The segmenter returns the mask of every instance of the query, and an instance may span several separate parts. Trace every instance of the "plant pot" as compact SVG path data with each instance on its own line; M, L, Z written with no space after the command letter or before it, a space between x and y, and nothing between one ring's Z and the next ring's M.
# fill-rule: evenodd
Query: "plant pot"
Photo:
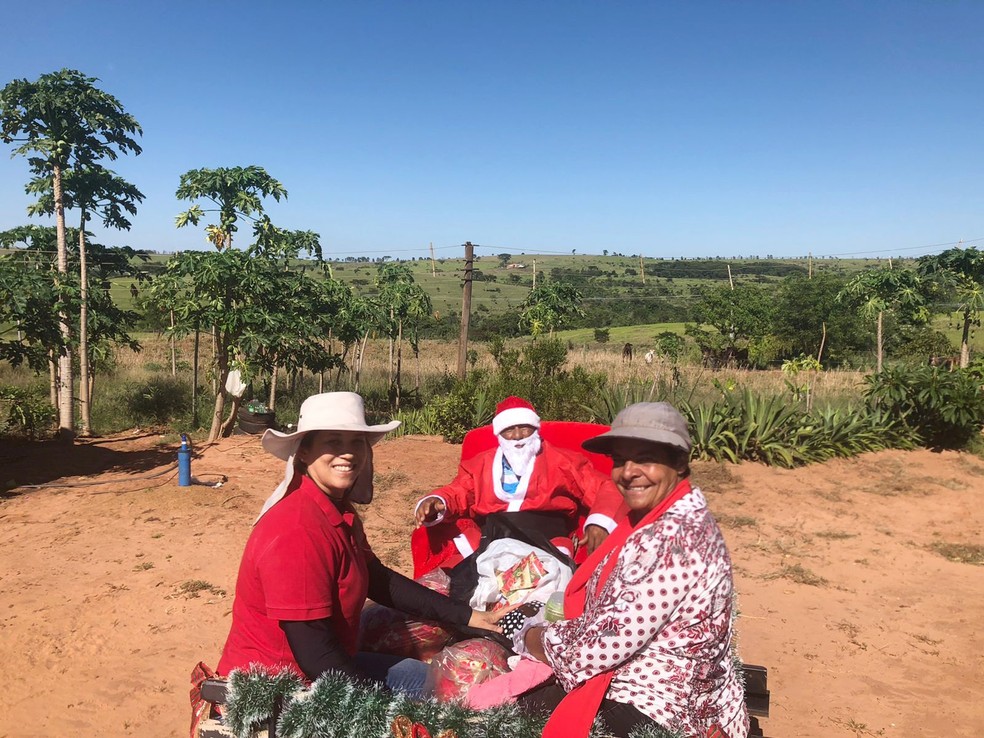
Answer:
M255 413L250 411L246 408L240 408L237 415L238 427L242 432L253 435L257 434L261 434L268 428L276 428L275 413L271 411L263 413Z

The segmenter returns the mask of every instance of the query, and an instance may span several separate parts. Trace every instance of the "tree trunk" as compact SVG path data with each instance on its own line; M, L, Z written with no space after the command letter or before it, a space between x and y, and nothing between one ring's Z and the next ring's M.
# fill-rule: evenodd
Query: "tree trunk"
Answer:
M233 396L232 403L229 415L222 425L221 434L222 437L227 437L231 435L237 421L239 409L242 401L242 397Z
M881 373L883 362L883 312L879 311L877 318L877 373Z
M217 347L215 358L217 368L216 375L216 387L212 418L208 442L214 442L219 438L224 429L223 415L225 402L224 391L229 372L229 361L228 352L224 338L220 338L217 327L213 327L212 335Z
M200 333L199 326L196 321L196 326L193 347L193 376L192 399L192 421L195 428L199 426L198 419L197 388L199 376Z
M401 400L402 364L402 319L398 327L398 333L396 357L395 392L395 410L399 412Z
M58 358L58 398L59 436L64 440L74 439L74 384L71 339L71 327L64 299L59 295L58 316L59 328L64 346ZM53 191L56 219L58 284L61 286L67 274L67 251L65 217L62 184L62 166L56 163L53 168Z
M54 357L54 351L49 350L48 354L49 376L50 403L53 408L57 408L58 404L58 386L57 363Z
M90 405L91 393L89 352L87 322L88 312L88 285L86 243L85 232L86 212L83 207L81 219L79 241L80 275L80 311L79 334L79 357L80 367L79 388L81 419L80 436L87 437L91 435L91 410Z
M170 345L171 369L171 373L172 377L176 377L176 345L174 333L175 322L174 319L174 312L172 308L170 311L170 326L171 330Z
M968 309L964 314L963 328L961 342L959 366L965 369L969 364L969 337L971 321L971 315Z
M355 384L354 391L359 392L361 372L366 346L369 336L369 331L367 331L363 337L357 353L356 361Z
M268 406L269 410L274 411L275 409L277 386L278 376L278 368L276 363L274 362L271 374L270 389L268 400Z

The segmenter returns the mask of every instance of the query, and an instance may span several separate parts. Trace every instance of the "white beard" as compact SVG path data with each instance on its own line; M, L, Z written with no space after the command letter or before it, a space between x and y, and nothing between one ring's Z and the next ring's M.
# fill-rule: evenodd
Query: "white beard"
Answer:
M541 448L541 439L538 431L534 431L529 437L515 441L510 441L498 435L499 445L506 460L511 468L519 478L523 478L531 468L535 458Z

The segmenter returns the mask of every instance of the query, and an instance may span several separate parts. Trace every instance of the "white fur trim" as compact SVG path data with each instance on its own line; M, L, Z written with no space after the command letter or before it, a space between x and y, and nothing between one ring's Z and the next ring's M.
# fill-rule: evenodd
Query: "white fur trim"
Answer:
M536 427L540 427L540 418L534 411L528 408L517 407L505 410L501 412L493 418L492 424L494 433L498 435L504 430L510 427L518 425L530 425Z
M596 525L605 529L609 534L612 533L617 525L613 519L606 515L599 513L592 513L587 516L584 523L585 528L589 525Z
M462 556L463 557L467 557L476 551L472 546L466 535L462 533L455 537L453 541L457 549Z
M433 521L429 521L422 523L422 527L430 527L438 524L443 521L446 515L447 506L447 502L441 495L427 495L419 500L414 509L413 515L414 521L416 518L416 514L423 502L432 498L439 500L445 506L445 510L440 512Z

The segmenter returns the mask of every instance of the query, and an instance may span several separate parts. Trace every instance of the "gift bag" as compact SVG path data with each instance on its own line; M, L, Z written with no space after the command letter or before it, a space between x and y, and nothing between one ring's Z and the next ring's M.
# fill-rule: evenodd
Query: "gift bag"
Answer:
M437 622L417 620L412 616L397 610L377 604L366 606L362 613L360 630L361 636L360 650L428 661L446 645L450 642L454 634L452 630ZM442 569L436 569L415 580L428 588L446 595L449 587L449 577Z
M433 657L430 665L435 697L443 701L451 700L464 696L472 686L479 684L508 671L507 659L510 653L506 647L485 638L473 638L446 647Z
M552 593L564 590L572 575L572 569L561 560L541 549L511 538L503 538L492 542L478 557L476 563L478 582L469 604L475 609L484 610L531 600L546 601Z

